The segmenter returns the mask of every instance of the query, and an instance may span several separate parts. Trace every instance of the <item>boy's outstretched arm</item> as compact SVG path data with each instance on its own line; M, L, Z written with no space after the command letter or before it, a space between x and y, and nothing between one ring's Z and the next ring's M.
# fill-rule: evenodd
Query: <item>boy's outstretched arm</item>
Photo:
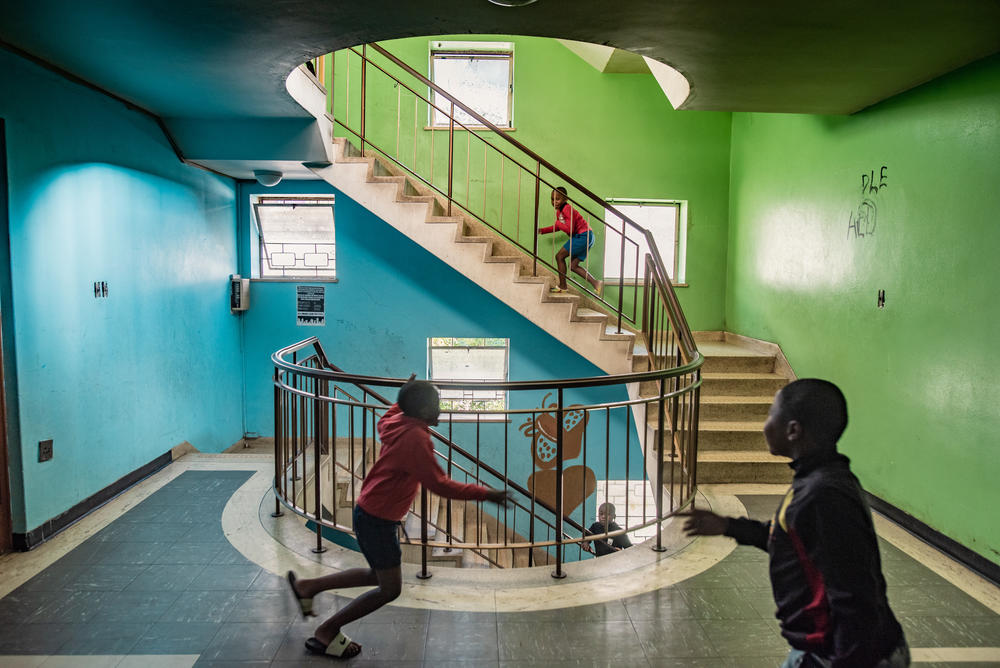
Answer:
M682 528L687 536L712 536L723 535L733 538L740 544L752 545L763 550L767 550L767 544L769 524L745 518L732 518L719 515L710 511L693 508L677 515L687 518Z

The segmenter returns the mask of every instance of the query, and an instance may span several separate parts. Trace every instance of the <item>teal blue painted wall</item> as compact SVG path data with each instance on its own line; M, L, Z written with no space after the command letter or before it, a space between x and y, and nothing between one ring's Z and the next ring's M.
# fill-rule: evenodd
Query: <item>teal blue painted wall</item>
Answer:
M13 299L13 312L20 393L20 450L11 453L20 470L13 471L15 532L29 531L186 440L203 451L220 451L241 438L239 321L228 312L228 277L236 268L234 183L180 163L154 121L96 92L74 85L5 51L0 51L0 113L7 121ZM37 463L37 442L54 439L54 460ZM108 299L94 299L92 282L107 281L110 291Z
M849 117L753 114L734 114L727 322L731 331L780 343L798 376L829 377L845 390L852 419L841 443L866 489L1000 564L1000 525L997 521L998 437L1000 433L1000 356L996 353L1000 320L995 271L1000 243L1000 57L993 57ZM876 210L874 220L863 217L857 230L858 211ZM876 291L885 289L885 309L877 308ZM867 184L873 171L877 193Z
M287 181L269 190L254 184L240 184L241 236L251 237L250 196L258 193L336 194L337 283L326 283L326 327L297 326L295 320L295 283L254 281L251 286L250 309L242 317L245 341L247 429L265 436L273 436L273 370L269 357L275 350L314 335L319 337L331 362L349 372L400 378L413 373L426 378L428 337L442 336L510 338L509 376L513 381L604 375L599 369L343 194L322 182ZM509 464L512 477L523 485L531 471L530 442L519 431L523 418L509 423L482 426L483 460L502 469L503 428L507 430L511 449ZM588 465L603 477L605 417L595 415L588 430ZM595 403L626 400L625 388L599 389L566 393L566 403ZM541 406L545 392L511 394L510 406L529 409ZM613 448L625 451L624 409L612 413ZM455 440L474 450L474 426L455 425ZM642 476L642 462L634 447L628 471L632 477ZM624 457L612 457L611 477L625 478ZM249 247L240 256L249 262ZM629 443L636 443L633 426ZM384 394L393 398L396 391L388 390ZM582 457L567 464L582 464ZM597 511L590 507L588 518Z

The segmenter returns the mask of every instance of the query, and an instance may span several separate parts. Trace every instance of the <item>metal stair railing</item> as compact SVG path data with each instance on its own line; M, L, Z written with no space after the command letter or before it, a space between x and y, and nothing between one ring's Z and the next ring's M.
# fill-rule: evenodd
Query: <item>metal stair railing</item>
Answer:
M652 234L571 177L375 42L331 54L333 87L329 112L335 127L358 142L361 154L372 151L443 198L443 212L449 217L457 207L476 224L487 227L508 247L530 258L532 276L538 276L539 265L555 271L555 264L540 253L538 241L540 199L543 192L564 184L570 187L569 202L599 234L604 243L614 240L619 246L619 276L616 287L616 298L609 301L575 279L569 271L567 276L596 306L613 314L620 333L624 324L641 330L648 347L669 330L672 349L679 351L678 362L685 364L697 359L697 347ZM655 294L668 329L651 330L638 303L647 301L651 292ZM430 118L433 109L447 117L448 146L437 151L435 138L445 127L422 127L421 118ZM382 122L381 114L392 105L391 90L395 91L396 124ZM465 186L455 167L461 169L462 149L455 132L465 133ZM604 211L610 211L622 221L620 228L604 222ZM636 284L626 283L624 267L633 268ZM476 126L458 121L457 111L475 120ZM413 123L403 122L404 108L408 119L411 99ZM437 103L417 89L427 90L444 103ZM642 283L637 280L642 270L652 264ZM590 263L585 267L592 275L602 274ZM640 238L649 250L640 258ZM531 223L521 226L522 210ZM389 72L390 67L398 69L401 77ZM624 301L627 292L631 295L631 306ZM381 62L370 56L369 49L377 54ZM478 161L482 149L481 174Z
M551 553L555 566L554 577L564 577L563 567L569 547L582 552L587 541L655 527L656 537L653 549L662 550L662 521L692 502L695 491L694 442L691 427L698 414L696 400L700 382L700 360L674 368L598 377L498 383L440 382L442 389L501 389L513 396L544 391L556 394L556 402L539 408L496 410L506 418L495 428L503 429L502 468L482 460L480 444L499 448L499 440L482 435L477 421L474 448L467 448L437 432L434 438L449 449L438 454L454 471L470 480L505 489L514 497L514 522L505 516L501 533L498 516L493 540L483 540L481 511L477 511L475 535L460 542L430 539L426 503L422 503L421 539L422 556L421 576L428 577L427 552L433 548L451 546L477 550L496 565L498 560L487 555L510 551L527 550L530 560L538 549ZM359 466L355 456L356 443L360 443L362 477L374 455L376 416L389 402L371 387L401 387L407 379L365 376L347 373L330 363L317 337L312 337L274 353L275 461L275 514L280 516L283 506L321 526L344 530L347 526L337 522L337 445L347 442L351 486ZM625 480L643 480L656 497L637 514L626 505L621 531L585 536L584 502L596 489L596 475L590 488L585 475L576 481L566 477L565 461L579 457L582 436L583 468L602 470L607 489L612 469L624 470ZM548 460L539 465L537 436L532 443L531 479L544 470L551 472L556 489L551 501L546 500L544 489L514 482L507 464L524 450L512 449L508 441L510 420L524 418L550 435ZM655 385L654 396L584 405L568 404L566 394L576 390L622 386L633 383ZM654 475L630 467L633 453L639 451L656 466ZM514 541L518 513L526 517L528 537ZM345 396L339 385L353 385L362 391L362 400ZM649 416L657 416L658 431L650 438L645 429ZM580 499L580 520L565 500L575 495ZM324 551L322 532L317 530L315 551ZM640 444L633 444L633 427L639 427ZM322 462L325 453L333 460L324 473ZM646 419L635 420L633 411L639 411ZM603 430L603 442L593 442ZM469 463L456 462L456 454ZM536 535L539 526L547 535ZM523 406L531 400L512 402ZM574 437L578 450L572 452Z

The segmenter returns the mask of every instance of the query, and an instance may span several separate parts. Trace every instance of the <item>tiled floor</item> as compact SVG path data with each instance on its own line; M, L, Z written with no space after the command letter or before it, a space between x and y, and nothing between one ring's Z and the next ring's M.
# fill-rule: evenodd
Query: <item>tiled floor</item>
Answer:
M330 660L306 654L302 646L317 622L302 622L281 578L250 562L226 541L220 519L225 503L252 472L212 470L183 473L0 600L0 666L143 666L286 666L331 665ZM365 647L362 656L348 663L369 666L663 666L747 668L778 666L788 650L774 618L764 552L741 546L712 568L675 585L636 596L593 605L534 612L454 612L389 606L344 630ZM913 648L937 648L956 660L922 663L928 666L983 666L1000 656L1000 616L895 547L883 541L883 557L891 601ZM779 497L768 495L739 496L752 516L769 517ZM338 596L323 595L318 603L321 614L344 602ZM994 648L978 655L966 648Z

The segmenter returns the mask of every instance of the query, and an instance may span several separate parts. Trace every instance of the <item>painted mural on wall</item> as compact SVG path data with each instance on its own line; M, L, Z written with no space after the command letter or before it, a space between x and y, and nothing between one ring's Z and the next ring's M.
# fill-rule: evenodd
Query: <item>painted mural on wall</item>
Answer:
M522 424L519 429L530 441L533 460L537 470L528 477L526 486L538 501L552 508L556 508L557 458L557 435L558 423L555 403L547 403L552 393L543 397L541 409L549 409ZM596 490L596 477L594 471L583 464L565 466L565 463L580 456L583 448L584 435L589 417L579 404L572 404L563 410L563 514L566 518L585 501Z
M887 166L882 164L877 175L874 169L861 175L861 201L856 208L851 211L849 219L848 232L848 239L870 237L874 235L877 225L877 218L878 208L877 203L879 193L888 186Z

